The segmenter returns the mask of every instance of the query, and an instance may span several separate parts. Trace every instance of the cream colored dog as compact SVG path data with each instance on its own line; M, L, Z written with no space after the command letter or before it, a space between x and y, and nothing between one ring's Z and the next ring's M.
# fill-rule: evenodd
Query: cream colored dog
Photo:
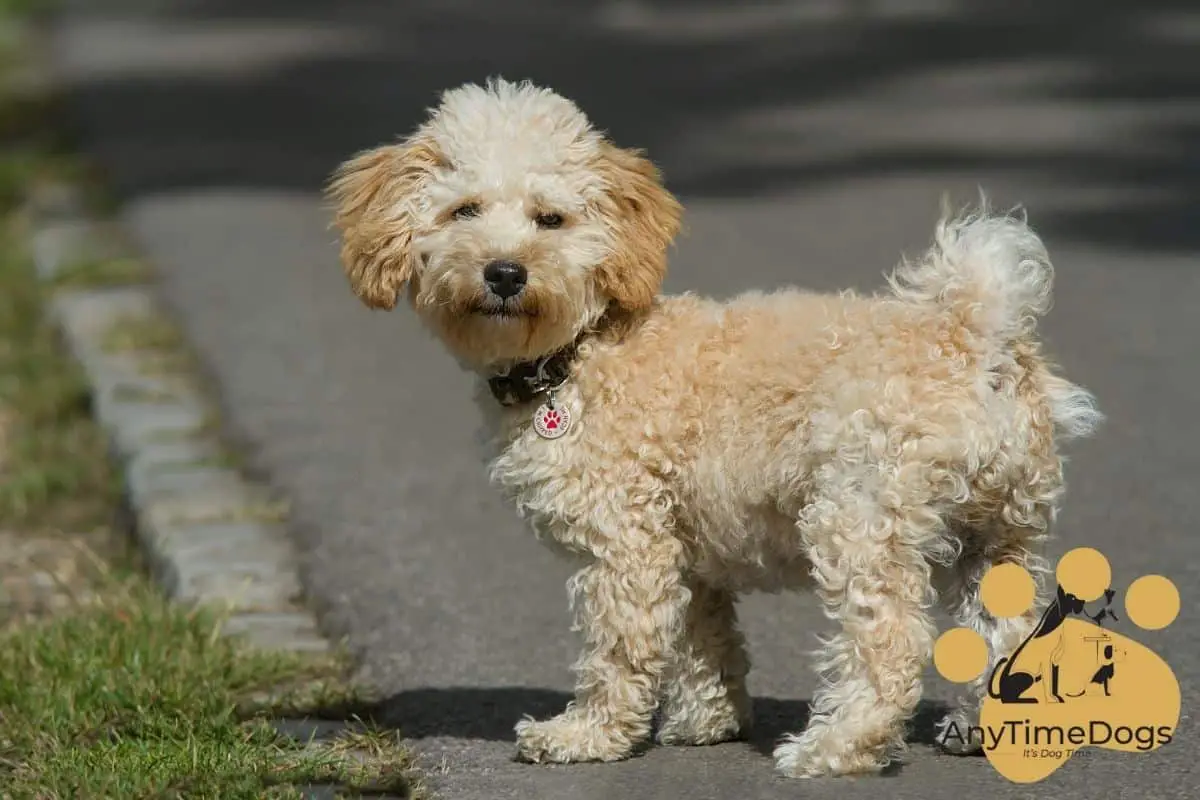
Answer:
M499 81L448 91L428 121L406 140L359 154L340 168L330 185L350 285L367 306L391 309L401 293L462 365L478 374L482 411L496 438L490 474L542 538L583 562L568 586L586 645L578 662L576 698L560 716L516 725L519 754L535 763L623 759L649 738L654 710L661 708L660 743L706 745L742 735L750 723L745 645L735 621L735 597L750 590L814 589L838 632L824 641L818 667L824 677L807 728L778 745L776 763L788 775L813 776L875 771L902 752L904 723L915 709L934 640L931 605L939 595L960 623L985 635L996 658L1016 647L1035 619L992 619L979 602L979 579L990 565L1009 561L1044 570L1038 549L1052 522L1063 485L1058 438L1086 433L1100 419L1087 392L1056 375L1034 335L1035 320L1050 306L1052 270L1040 241L1023 221L982 212L940 223L932 250L919 262L898 267L883 297L825 296L794 290L744 295L728 302L658 294L682 210L647 159L607 142L570 100L534 86ZM987 674L947 721L970 722Z

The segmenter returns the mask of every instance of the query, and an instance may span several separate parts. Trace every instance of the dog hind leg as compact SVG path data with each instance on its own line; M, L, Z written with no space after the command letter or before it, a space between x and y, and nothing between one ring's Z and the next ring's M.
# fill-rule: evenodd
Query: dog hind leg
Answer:
M910 470L863 467L857 470L832 471L800 514L799 529L813 565L813 576L828 617L842 625L839 634L824 642L818 668L826 679L812 701L812 716L804 733L789 736L774 750L778 769L791 777L809 777L878 771L904 750L904 727L921 697L921 672L931 657L935 630L928 611L932 603L930 558L946 558L943 520L930 503L928 485Z
M943 604L957 625L974 630L988 643L989 665L980 676L965 687L952 710L937 725L936 741L947 751L964 754L978 751L983 743L968 734L971 728L978 725L980 707L987 694L992 675L1000 659L1011 656L1037 624L1041 604L1037 602L1026 612L1014 617L995 617L984 607L981 595L982 578L993 565L1015 563L1026 569L1035 579L1036 594L1040 596L1040 577L1048 570L1039 552L1037 530L1000 523L990 530L967 531L963 555L954 565L944 571L945 583L939 588Z

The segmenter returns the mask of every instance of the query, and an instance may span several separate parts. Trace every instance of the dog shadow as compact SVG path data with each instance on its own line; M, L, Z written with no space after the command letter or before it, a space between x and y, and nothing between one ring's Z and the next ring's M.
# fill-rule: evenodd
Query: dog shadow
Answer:
M776 746L786 735L800 733L807 726L810 712L808 700L787 700L772 698L755 698L753 702L755 724L747 740L763 756L771 756ZM936 746L937 724L951 709L947 704L922 700L908 725L906 739L909 744Z
M476 688L453 687L449 688L424 688L401 692L365 706L339 709L334 713L348 717L356 716L382 726L399 730L406 738L417 739L446 737L471 740L514 741L514 725L526 715L540 720L561 712L573 696L562 691L517 687ZM768 757L785 734L801 732L809 720L809 700L757 697L753 702L755 725L745 741L756 751ZM950 709L946 704L934 702L922 702L910 723L907 738L911 744L935 745L936 723Z

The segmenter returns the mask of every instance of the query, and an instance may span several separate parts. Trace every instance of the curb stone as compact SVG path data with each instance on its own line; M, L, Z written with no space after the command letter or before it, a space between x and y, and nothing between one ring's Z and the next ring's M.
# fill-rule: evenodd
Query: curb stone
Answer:
M213 410L194 376L160 370L160 350L135 343L116 352L105 346L105 335L118 324L161 323L168 318L149 284L135 284L111 288L66 288L55 291L48 311L72 356L81 365L91 391L95 416L110 440L110 451L124 478L137 537L148 558L153 575L173 601L224 606L232 613L222 632L244 637L256 646L306 652L328 651L331 643L320 633L316 617L304 608L296 557L279 520L281 502L265 487L252 484L240 473L222 462L227 451L212 428ZM26 206L28 243L40 280L51 285L79 265L133 257L114 223L91 218L78 199L83 193L57 184L51 196L34 192Z
M281 523L282 504L266 487L255 485L226 463L228 452L214 430L214 410L184 358L162 365L163 348L135 340L116 349L104 340L119 322L162 324L169 319L147 277L115 287L66 287L55 290L47 312L75 360L81 365L90 391L94 416L108 437L111 455L123 475L137 539L146 553L153 575L172 600L223 606L231 613L222 632L239 636L260 647L308 652L329 651L331 644L321 633L315 616L304 608L296 556ZM118 223L90 212L86 188L75 182L59 179L34 184L27 194L23 211L25 243L40 281L51 286L79 270L114 261L140 261L130 239ZM3 24L0 36L18 56L17 67L0 89L21 100L54 97L60 91L34 26Z
M118 230L111 226L102 226L90 220L68 219L45 219L39 229L33 234L30 249L38 275L44 280L52 279L61 264L82 263L112 260L128 256L130 248Z
M153 348L109 352L104 346L105 335L117 322L133 320L160 322L168 318L148 284L117 287L57 289L49 306L49 316L87 378L96 419L108 436L111 454L123 477L136 535L156 580L173 601L224 606L231 612L222 627L222 635L242 637L257 648L321 654L332 649L314 614L304 607L297 560L281 519L286 509L266 487L254 484L224 462L228 452L213 429L213 410L191 374L162 374ZM27 240L40 281L51 285L79 264L130 256L114 246L113 224L89 219L81 203L55 203L48 213L35 195L25 206L29 223ZM290 736L304 730L312 748L332 733L354 730L353 722L329 721L309 731L312 721L276 719L277 730ZM335 785L302 786L302 795L313 800L342 796ZM345 756L364 759L368 755L350 749Z
M266 487L253 484L228 464L228 453L215 430L214 411L186 357L163 364L164 351L178 357L181 345L146 342L134 336L117 348L108 339L119 323L146 324L173 329L148 277L134 276L114 286L61 286L54 291L47 312L73 358L80 364L90 391L93 414L108 437L110 453L122 475L138 541L145 552L154 578L173 601L224 606L230 614L222 629L226 635L244 636L253 646L315 653L331 649L314 615L303 606L297 559L282 523L284 506ZM33 183L26 194L20 228L39 280L52 287L88 268L119 261L141 262L127 232L114 220L92 212L85 186L76 180L57 178ZM2 22L0 40L18 57L0 89L10 98L40 102L62 94L37 25Z

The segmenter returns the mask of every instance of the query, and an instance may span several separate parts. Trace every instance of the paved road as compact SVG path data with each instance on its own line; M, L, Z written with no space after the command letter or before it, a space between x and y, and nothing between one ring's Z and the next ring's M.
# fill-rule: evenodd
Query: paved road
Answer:
M74 121L121 191L124 215L163 271L162 287L222 387L232 430L245 439L255 465L293 497L309 589L331 632L348 635L371 677L389 692L384 714L446 770L434 780L450 798L739 798L1194 797L1197 745L1192 719L1200 660L1196 578L1200 576L1200 375L1194 349L1200 338L1200 62L1200 17L1185 0L1103 4L1088 0L726 3L660 0L626 3L573 0L187 0L130 3L78 1L58 24L57 60L72 83ZM966 201L983 185L1002 203L1024 202L1058 259L1059 301L1044 330L1070 375L1096 391L1111 421L1096 440L1074 447L1059 549L1087 543L1108 553L1119 585L1145 572L1166 572L1184 589L1183 614L1173 628L1143 638L1173 665L1184 689L1184 720L1176 743L1151 756L1101 754L1075 760L1035 790L997 778L984 760L937 756L920 724L911 765L887 779L796 783L774 777L766 754L775 735L798 727L814 683L805 658L821 625L807 598L750 598L742 608L756 666L752 682L762 721L754 742L697 750L656 750L614 766L536 767L512 763L512 725L523 713L549 714L565 702L574 643L567 629L563 566L540 548L487 489L475 447L467 381L403 313L370 314L357 305L344 284L317 191L327 173L347 154L412 128L439 89L494 73L534 78L573 96L621 143L648 147L687 204L689 231L678 250L669 287L717 293L796 282L819 288L872 287L899 255L925 245L943 191ZM929 698L946 698L947 687L931 676Z

